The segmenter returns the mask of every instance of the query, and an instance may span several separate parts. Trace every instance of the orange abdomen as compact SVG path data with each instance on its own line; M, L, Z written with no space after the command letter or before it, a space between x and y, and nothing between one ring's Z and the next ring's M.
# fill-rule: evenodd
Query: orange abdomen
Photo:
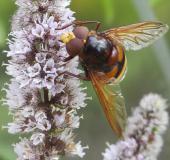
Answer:
M113 69L110 72L106 73L99 73L98 76L105 81L118 81L122 80L126 71L127 63L126 57L124 53L124 49L122 47L118 46L116 46L116 50L114 51L117 53L117 57L116 60L114 54L115 54L113 50L112 52L113 56L110 56L108 63L109 65L113 65Z

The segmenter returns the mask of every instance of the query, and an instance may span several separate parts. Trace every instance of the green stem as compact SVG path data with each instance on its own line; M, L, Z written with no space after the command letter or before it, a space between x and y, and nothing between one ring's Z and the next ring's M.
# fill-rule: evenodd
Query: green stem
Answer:
M113 22L114 18L114 0L102 0L101 3L102 7L103 5L104 15L104 19L106 24L109 24Z

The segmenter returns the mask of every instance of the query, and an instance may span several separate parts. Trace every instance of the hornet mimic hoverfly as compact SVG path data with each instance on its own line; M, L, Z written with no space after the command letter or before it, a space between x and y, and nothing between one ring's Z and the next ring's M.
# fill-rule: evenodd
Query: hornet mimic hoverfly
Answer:
M64 61L66 62L70 60L76 56L79 56L80 61L85 71L85 77L68 72L62 73L69 75L79 78L87 80L91 80L94 88L98 96L104 111L109 123L113 130L118 136L122 136L123 131L125 127L126 119L126 112L124 100L120 90L119 83L123 78L126 72L127 62L126 57L124 52L130 50L138 50L148 46L167 32L168 26L159 22L144 22L127 26L117 28L113 28L102 32L98 32L99 27L100 23L96 21L73 21L75 22L66 25L58 29L64 29L72 25L74 26L73 32L68 33L61 35L61 41L65 43L67 51L69 55ZM96 29L91 31L86 27L84 25L89 23L96 23Z

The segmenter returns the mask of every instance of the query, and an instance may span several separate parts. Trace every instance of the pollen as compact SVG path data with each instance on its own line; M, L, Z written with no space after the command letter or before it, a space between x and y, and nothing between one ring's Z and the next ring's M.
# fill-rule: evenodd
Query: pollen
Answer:
M73 32L68 32L70 33L66 33L61 36L61 41L66 44L67 43L71 40L75 38L75 34L74 36Z

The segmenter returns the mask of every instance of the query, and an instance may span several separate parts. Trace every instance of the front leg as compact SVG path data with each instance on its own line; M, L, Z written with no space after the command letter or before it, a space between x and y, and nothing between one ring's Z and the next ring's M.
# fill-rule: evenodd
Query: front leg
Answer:
M90 78L86 76L80 75L82 74L77 74L77 75L73 73L66 71L63 72L58 75L58 77L62 75L67 75L78 78L79 79L86 81L90 81Z
M87 68L83 63L82 61L81 64L81 65L85 73L85 75L89 80L90 78L89 73Z
M73 25L78 26L80 26L88 24L96 24L95 31L97 32L101 24L101 22L97 21L78 21L76 20L63 26L56 29L57 30L62 30L67 28Z
M63 62L67 62L74 58L73 56L69 56L65 58L64 57Z

